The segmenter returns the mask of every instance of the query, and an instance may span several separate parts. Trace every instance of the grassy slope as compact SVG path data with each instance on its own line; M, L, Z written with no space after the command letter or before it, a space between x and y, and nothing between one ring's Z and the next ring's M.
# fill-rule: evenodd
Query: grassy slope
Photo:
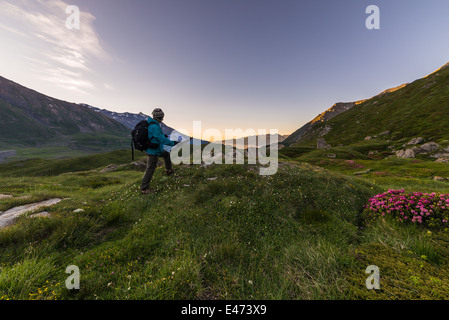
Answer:
M70 198L51 208L52 218L30 219L22 216L16 225L0 232L0 298L23 299L235 299L434 298L449 297L448 279L445 271L448 267L447 234L435 232L430 239L425 230L402 226L386 221L360 229L359 213L366 200L381 189L358 178L350 178L305 164L283 163L278 173L270 177L259 176L255 167L241 166L179 167L175 178L162 176L163 170L157 169L154 179L159 193L145 197L137 193L142 173L125 168L120 171L102 174L95 170L45 177L3 177L0 192L16 195L32 195L30 199L11 199L2 202L0 210L53 197ZM377 292L365 290L365 267L374 262L381 268L382 290ZM81 291L74 293L64 288L65 268L72 264L79 266L81 273ZM85 159L62 169L58 166L55 172L86 170L82 165L87 162L92 170L96 162ZM85 209L80 213L73 213L78 208ZM423 254L433 259L424 260Z
M429 155L420 155L415 159L402 159L394 157L389 157L394 154L387 147L391 145L395 146L399 149L404 141L395 142L387 141L385 137L370 141L365 141L346 146L336 147L324 150L320 150L304 147L289 147L280 150L280 156L285 160L297 162L304 162L325 168L332 171L352 176L356 173L362 172L366 170L371 170L359 177L368 181L385 189L400 189L404 188L409 191L438 191L444 193L449 193L449 166L445 163L436 163L434 159L429 157ZM441 177L446 178L446 181L434 181L434 177ZM441 146L446 147L446 142ZM377 153L369 154L373 151Z
M55 176L63 173L83 171L102 166L106 166L110 164L118 164L130 163L132 156L130 150L120 150L101 154L79 157L68 159L35 159L13 162L4 164L0 164L0 177L40 176ZM138 160L145 155L139 151L135 151L135 160Z
M449 117L446 116L449 111L449 67L446 67L424 78L414 82L397 91L373 98L324 123L316 125L314 132L318 132L321 127L328 125L332 127L331 132L324 136L327 142L334 146L342 144L347 145L358 143L368 136L374 136L386 131L392 131L388 139L395 141L420 136L438 142L449 139ZM317 134L310 134L295 145L302 146L316 146Z

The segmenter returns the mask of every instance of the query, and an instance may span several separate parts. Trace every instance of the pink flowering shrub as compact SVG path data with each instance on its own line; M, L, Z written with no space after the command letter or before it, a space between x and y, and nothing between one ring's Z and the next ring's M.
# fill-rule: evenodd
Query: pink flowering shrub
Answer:
M449 215L449 194L439 194L433 193L429 194L420 192L408 193L403 190L389 190L385 193L379 194L370 199L367 205L365 205L365 213L372 219L382 216L390 216L395 220L406 223L415 223L430 228L448 227Z

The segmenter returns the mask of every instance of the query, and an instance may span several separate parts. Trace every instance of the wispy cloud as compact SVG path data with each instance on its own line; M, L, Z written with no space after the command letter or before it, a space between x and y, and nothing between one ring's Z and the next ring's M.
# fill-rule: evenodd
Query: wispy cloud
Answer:
M1 23L0 24L0 28L1 28L9 32L13 33L22 37L27 37L27 35L25 33L21 32L20 31L13 28L7 26Z
M115 90L115 88L109 84L108 83L104 83L104 88L111 91Z
M96 32L94 26L95 17L91 13L81 11L81 21L80 30L70 30L64 25L67 18L66 9L69 4L61 0L36 0L32 1L26 0L0 0L0 17L2 21L8 21L8 25L0 24L0 28L23 37L27 37L23 44L34 49L29 51L28 60L33 62L33 70L39 74L42 80L49 81L56 85L66 89L86 93L86 90L95 88L94 84L87 79L86 73L91 72L95 62L102 61L110 61L110 56L101 46L99 36Z

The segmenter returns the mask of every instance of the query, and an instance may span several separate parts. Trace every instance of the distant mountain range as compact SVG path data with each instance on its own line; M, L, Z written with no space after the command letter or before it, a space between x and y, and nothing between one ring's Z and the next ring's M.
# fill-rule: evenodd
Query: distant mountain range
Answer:
M87 104L80 104L81 106L89 108L89 109L102 114L120 123L130 129L129 132L131 132L139 122L143 120L147 120L149 116L141 112L137 114L127 112L123 113L115 112L104 109L100 109ZM164 134L169 137L173 135L172 139L176 139L179 136L187 140L191 140L191 144L205 144L210 142L202 140L201 142L197 139L191 139L191 137L182 134L173 128L169 126L162 122L161 127Z
M318 138L325 138L330 145L345 145L361 141L371 136L375 137L381 133L387 134L389 139L396 140L420 136L426 139L449 139L449 79L449 63L436 71L411 83L388 89L369 99L344 103L337 103L288 136L277 135L279 143L286 146L315 146ZM146 114L120 113L98 108L85 104L76 104L50 97L20 85L0 76L0 151L12 151L22 148L66 147L72 150L80 150L88 152L97 152L130 148L130 132L137 123L148 118ZM163 123L162 130L167 136L176 131ZM244 144L235 146L239 148L250 148L248 137L245 137ZM192 143L209 143L194 139ZM271 144L271 137L267 135L267 144ZM234 145L234 141L226 141L222 143ZM186 140L191 137L183 136Z
M104 109L100 109L87 104L80 104L80 105L88 108L98 113L100 113L120 123L125 126L132 131L139 122L143 120L147 120L149 116L141 112L137 114L128 112L122 113L115 112ZM162 129L165 135L170 135L174 129L168 126L164 123L162 123Z
M87 104L80 104L80 105L88 108L98 113L100 113L122 124L128 128L132 130L139 122L143 120L147 120L148 116L142 113L140 113L136 114L127 112L123 113L120 113L98 108Z
M261 147L267 145L271 145L273 140L273 139L277 138L278 143L279 143L285 140L288 136L289 135L283 135L275 134L277 135L266 134L264 143L265 142L262 146L262 139L265 137L262 135L243 137L243 141L240 139L233 139L223 140L222 142L223 144L233 146L237 148L241 148L244 149L254 147ZM254 140L255 143L250 143Z
M114 120L85 106L56 99L27 88L0 76L0 150L8 148L14 149L22 147L44 147L65 146L75 149L94 151L112 150L129 146L130 135L128 128Z

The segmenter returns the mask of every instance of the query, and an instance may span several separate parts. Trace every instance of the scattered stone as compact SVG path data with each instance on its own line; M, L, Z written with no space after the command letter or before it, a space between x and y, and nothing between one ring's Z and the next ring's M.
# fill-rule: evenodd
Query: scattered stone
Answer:
M331 145L327 144L324 138L319 138L317 141L317 149L326 149L331 148Z
M335 159L336 157L336 155L334 154L327 154L325 155L329 158Z
M55 205L63 199L54 198L56 199L51 199L37 203L28 204L10 209L3 213L0 217L0 228L3 228L12 225L17 217L27 212L33 211L42 207L46 207L50 206Z
M449 158L439 158L434 162L439 163L449 163Z
M320 131L318 135L320 137L322 137L328 134L332 129L332 127L328 125L325 125Z
M430 155L431 158L449 158L449 153L437 153L439 154Z
M373 155L378 154L378 151L369 151L368 155Z
M30 218L48 217L50 217L50 213L45 211L43 212L37 213L30 216Z
M414 147L413 150L416 153L414 154L419 154L432 152L440 148L440 147L437 143L433 142L429 142L424 144L419 147Z
M83 209L77 209L72 212L76 213L80 213L86 211Z
M419 138L414 138L407 143L406 145L416 145L421 143L425 140L421 137L417 137Z
M105 173L113 171L117 169L118 167L118 166L114 164L111 164L109 165L105 168L100 171L100 173Z
M367 169L367 170L359 172L354 173L354 175L362 175L370 172L371 170L372 169Z
M408 149L404 150L400 150L396 152L396 157L401 158L414 158L416 155L413 149Z
M217 180L217 177L213 177L211 178L207 178L208 181L213 181Z
M379 136L390 135L391 133L392 132L388 130L386 131L385 131L381 133L379 133Z
M131 165L136 167L137 169L141 170L145 170L146 168L146 159L141 159L143 160L136 161L131 163Z
M367 136L367 138L366 136L364 140L367 141L372 140L372 137L371 136Z
M445 179L443 177L435 176L433 178L434 181L444 181Z

